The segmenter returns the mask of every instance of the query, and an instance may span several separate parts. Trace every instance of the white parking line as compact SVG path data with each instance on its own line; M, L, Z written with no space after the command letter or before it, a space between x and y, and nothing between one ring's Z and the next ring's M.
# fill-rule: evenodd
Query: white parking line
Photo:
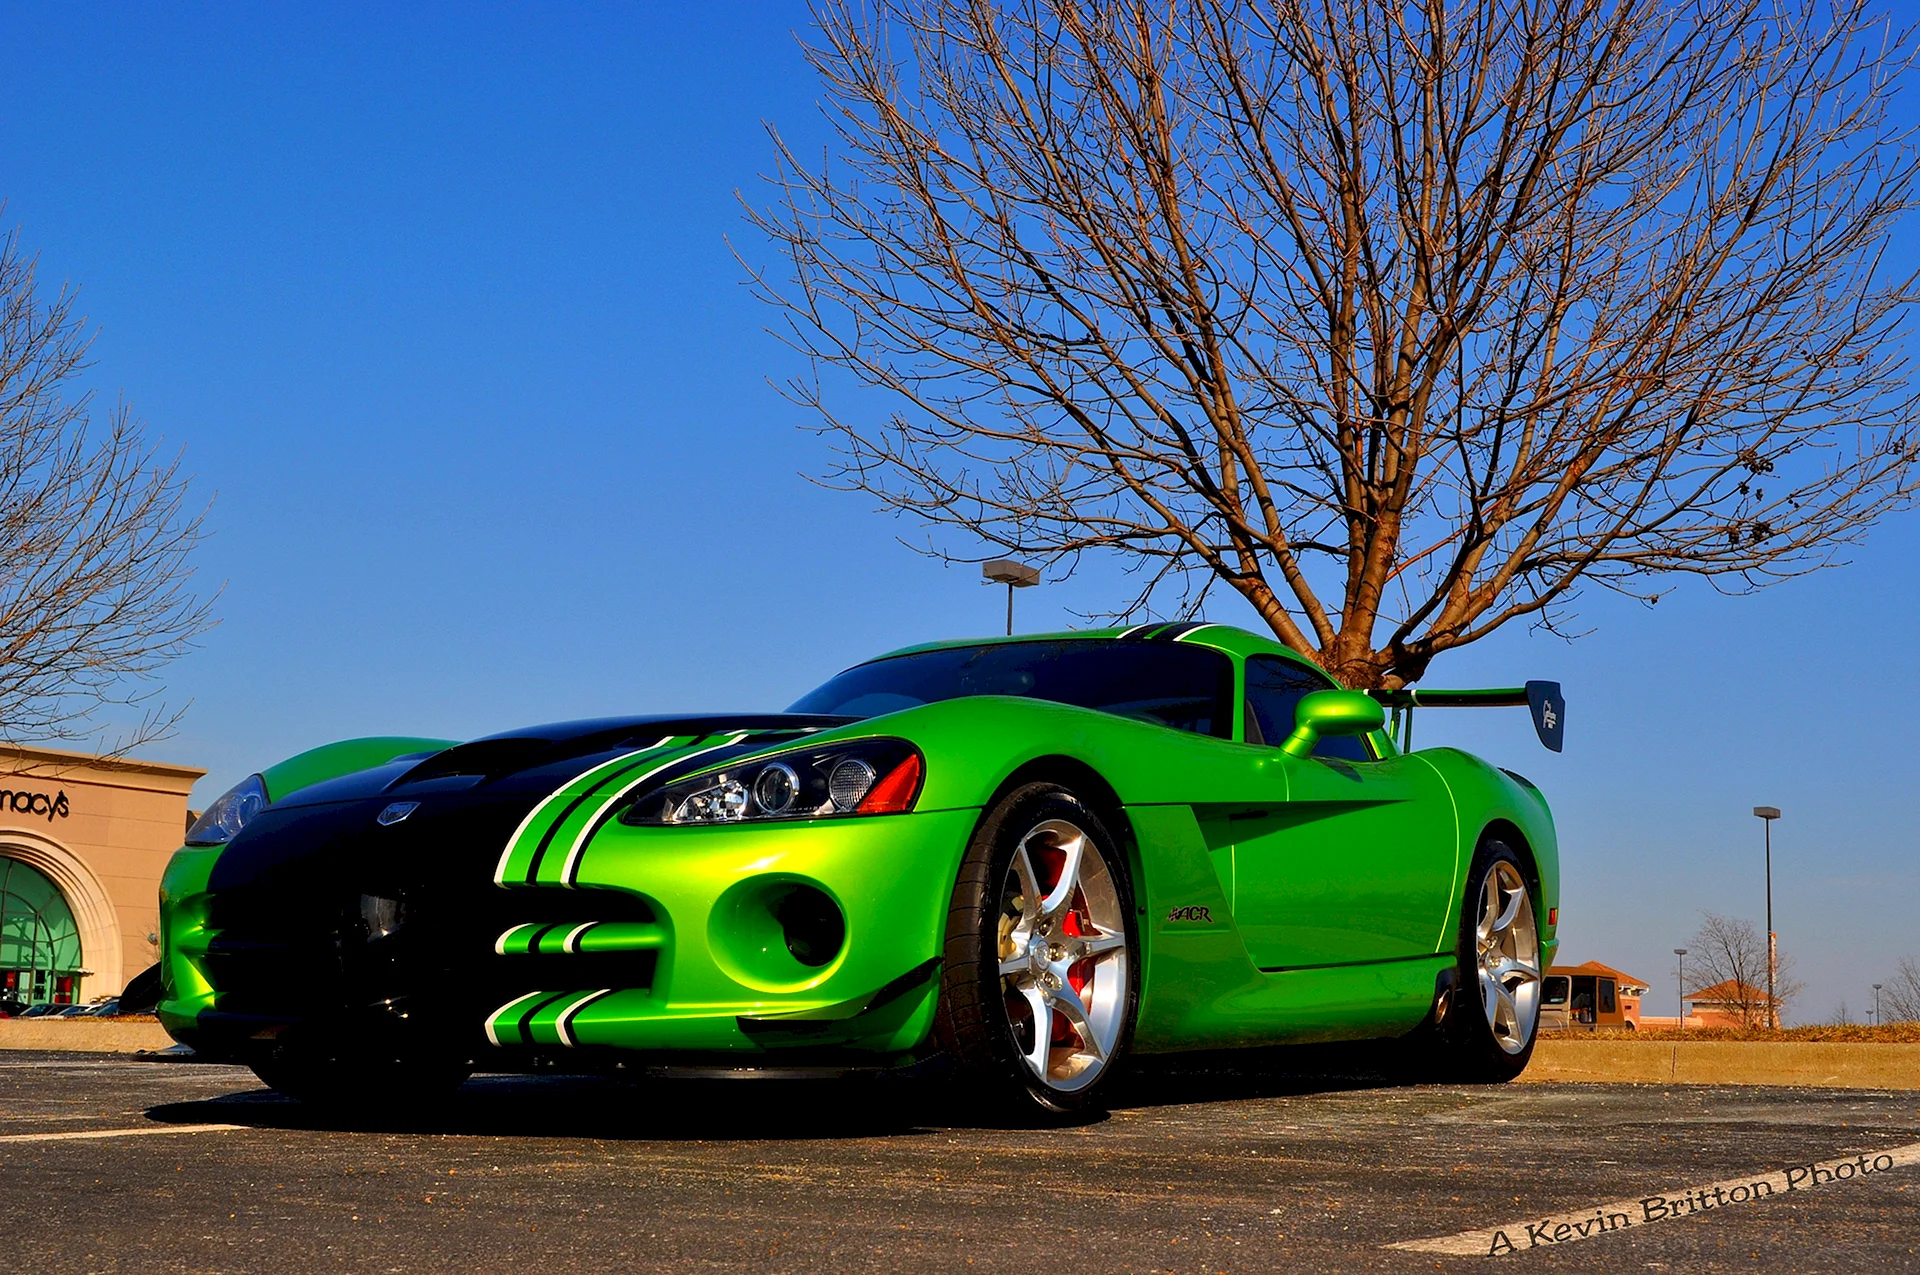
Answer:
M1519 1251L1562 1244L1656 1222L1694 1216L1706 1211L1816 1187L1856 1181L1902 1166L1920 1164L1920 1142L1859 1153L1843 1159L1795 1164L1783 1169L1602 1204L1579 1210L1512 1222L1505 1225L1430 1239L1392 1243L1387 1248L1462 1256L1503 1256Z
M135 1136L200 1133L241 1129L248 1126L229 1124L199 1124L195 1125L159 1125L114 1129L33 1133L0 1135L0 1144L102 1139Z

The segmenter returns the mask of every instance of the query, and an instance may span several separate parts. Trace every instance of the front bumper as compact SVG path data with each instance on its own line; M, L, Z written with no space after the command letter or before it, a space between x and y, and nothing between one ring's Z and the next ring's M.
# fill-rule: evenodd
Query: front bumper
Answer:
M209 1055L243 1059L297 1043L339 1051L361 1044L457 1050L487 1066L533 1057L648 1054L816 1062L820 1055L909 1056L929 1037L952 884L980 812L964 809L790 823L693 828L602 826L580 855L572 885L421 882L407 927L374 942L355 932L347 900L361 897L360 882L340 880L339 926L277 944L258 937L277 928L270 899L250 900L243 916L206 885L213 851L182 851L162 884L167 995L159 1015L174 1037Z
M579 920L502 933L503 963L534 956L554 971L539 987L501 1004L486 1017L488 1039L498 1045L683 1051L762 1051L783 1046L832 1044L878 1052L904 1052L920 1042L930 1026L937 964L955 872L979 812L961 810L804 823L698 828L636 828L612 822L599 832L581 859L572 896ZM607 986L587 976L569 977L569 959L590 954L603 927L594 915L595 895L604 889L640 895L656 915L651 932L638 925L620 927L604 941L657 952L649 986ZM551 897L564 886L506 887L510 895Z

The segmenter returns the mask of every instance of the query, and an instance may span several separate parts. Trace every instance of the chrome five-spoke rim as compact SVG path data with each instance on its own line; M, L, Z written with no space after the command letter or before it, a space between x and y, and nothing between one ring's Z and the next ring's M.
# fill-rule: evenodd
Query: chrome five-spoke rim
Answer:
M1017 845L1003 885L998 926L999 969L1014 1043L1031 1072L1049 1088L1069 1092L1090 1085L1107 1066L1119 1041L1128 999L1128 954L1124 914L1112 872L1097 844L1080 828L1065 820L1047 820L1030 830Z
M1517 869L1505 861L1496 861L1486 875L1477 928L1477 963L1486 1018L1495 1040L1507 1054L1520 1054L1532 1037L1537 1021L1541 981L1538 935L1529 890Z

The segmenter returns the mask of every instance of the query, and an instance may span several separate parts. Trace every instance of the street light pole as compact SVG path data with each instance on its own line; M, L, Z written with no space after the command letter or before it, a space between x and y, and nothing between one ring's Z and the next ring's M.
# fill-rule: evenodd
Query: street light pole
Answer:
M1678 964L1677 979L1679 998L1679 1014L1678 1018L1679 1028L1683 1033L1686 1028L1686 1014L1684 984L1684 956L1689 953L1687 948L1672 949L1679 959Z
M1014 589L1035 586L1040 582L1039 569L1011 560L992 560L983 564L983 577L988 581L1006 584L1007 591L1006 633L1010 637L1013 631Z
M1880 992L1883 984L1879 983L1874 983L1872 987L1874 994L1873 1023L1877 1026L1880 1022Z
M1770 1026L1777 1030L1779 1026L1776 993L1777 963L1777 937L1774 930L1771 899L1771 854L1770 837L1771 823L1781 817L1780 809L1768 806L1756 806L1752 813L1763 821L1765 853L1766 889L1767 972L1768 1013Z

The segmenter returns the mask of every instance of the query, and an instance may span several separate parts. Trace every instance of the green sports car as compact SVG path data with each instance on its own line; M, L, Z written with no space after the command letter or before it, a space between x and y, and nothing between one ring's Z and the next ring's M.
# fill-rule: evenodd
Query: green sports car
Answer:
M1416 705L1529 703L1543 740L1557 749L1565 708L1551 682L1516 691L1349 692L1276 642L1228 626L1186 623L922 645L854 666L778 714L612 718L552 725L469 741L361 738L312 750L251 776L208 808L164 873L160 1020L200 1057L248 1064L275 1089L315 1101L409 1100L455 1086L474 1069L813 1071L943 1067L1017 1109L1069 1112L1093 1100L1123 1054L1409 1036L1434 1075L1495 1082L1516 1076L1530 1058L1559 899L1555 833L1545 798L1529 781L1450 748L1407 751Z

